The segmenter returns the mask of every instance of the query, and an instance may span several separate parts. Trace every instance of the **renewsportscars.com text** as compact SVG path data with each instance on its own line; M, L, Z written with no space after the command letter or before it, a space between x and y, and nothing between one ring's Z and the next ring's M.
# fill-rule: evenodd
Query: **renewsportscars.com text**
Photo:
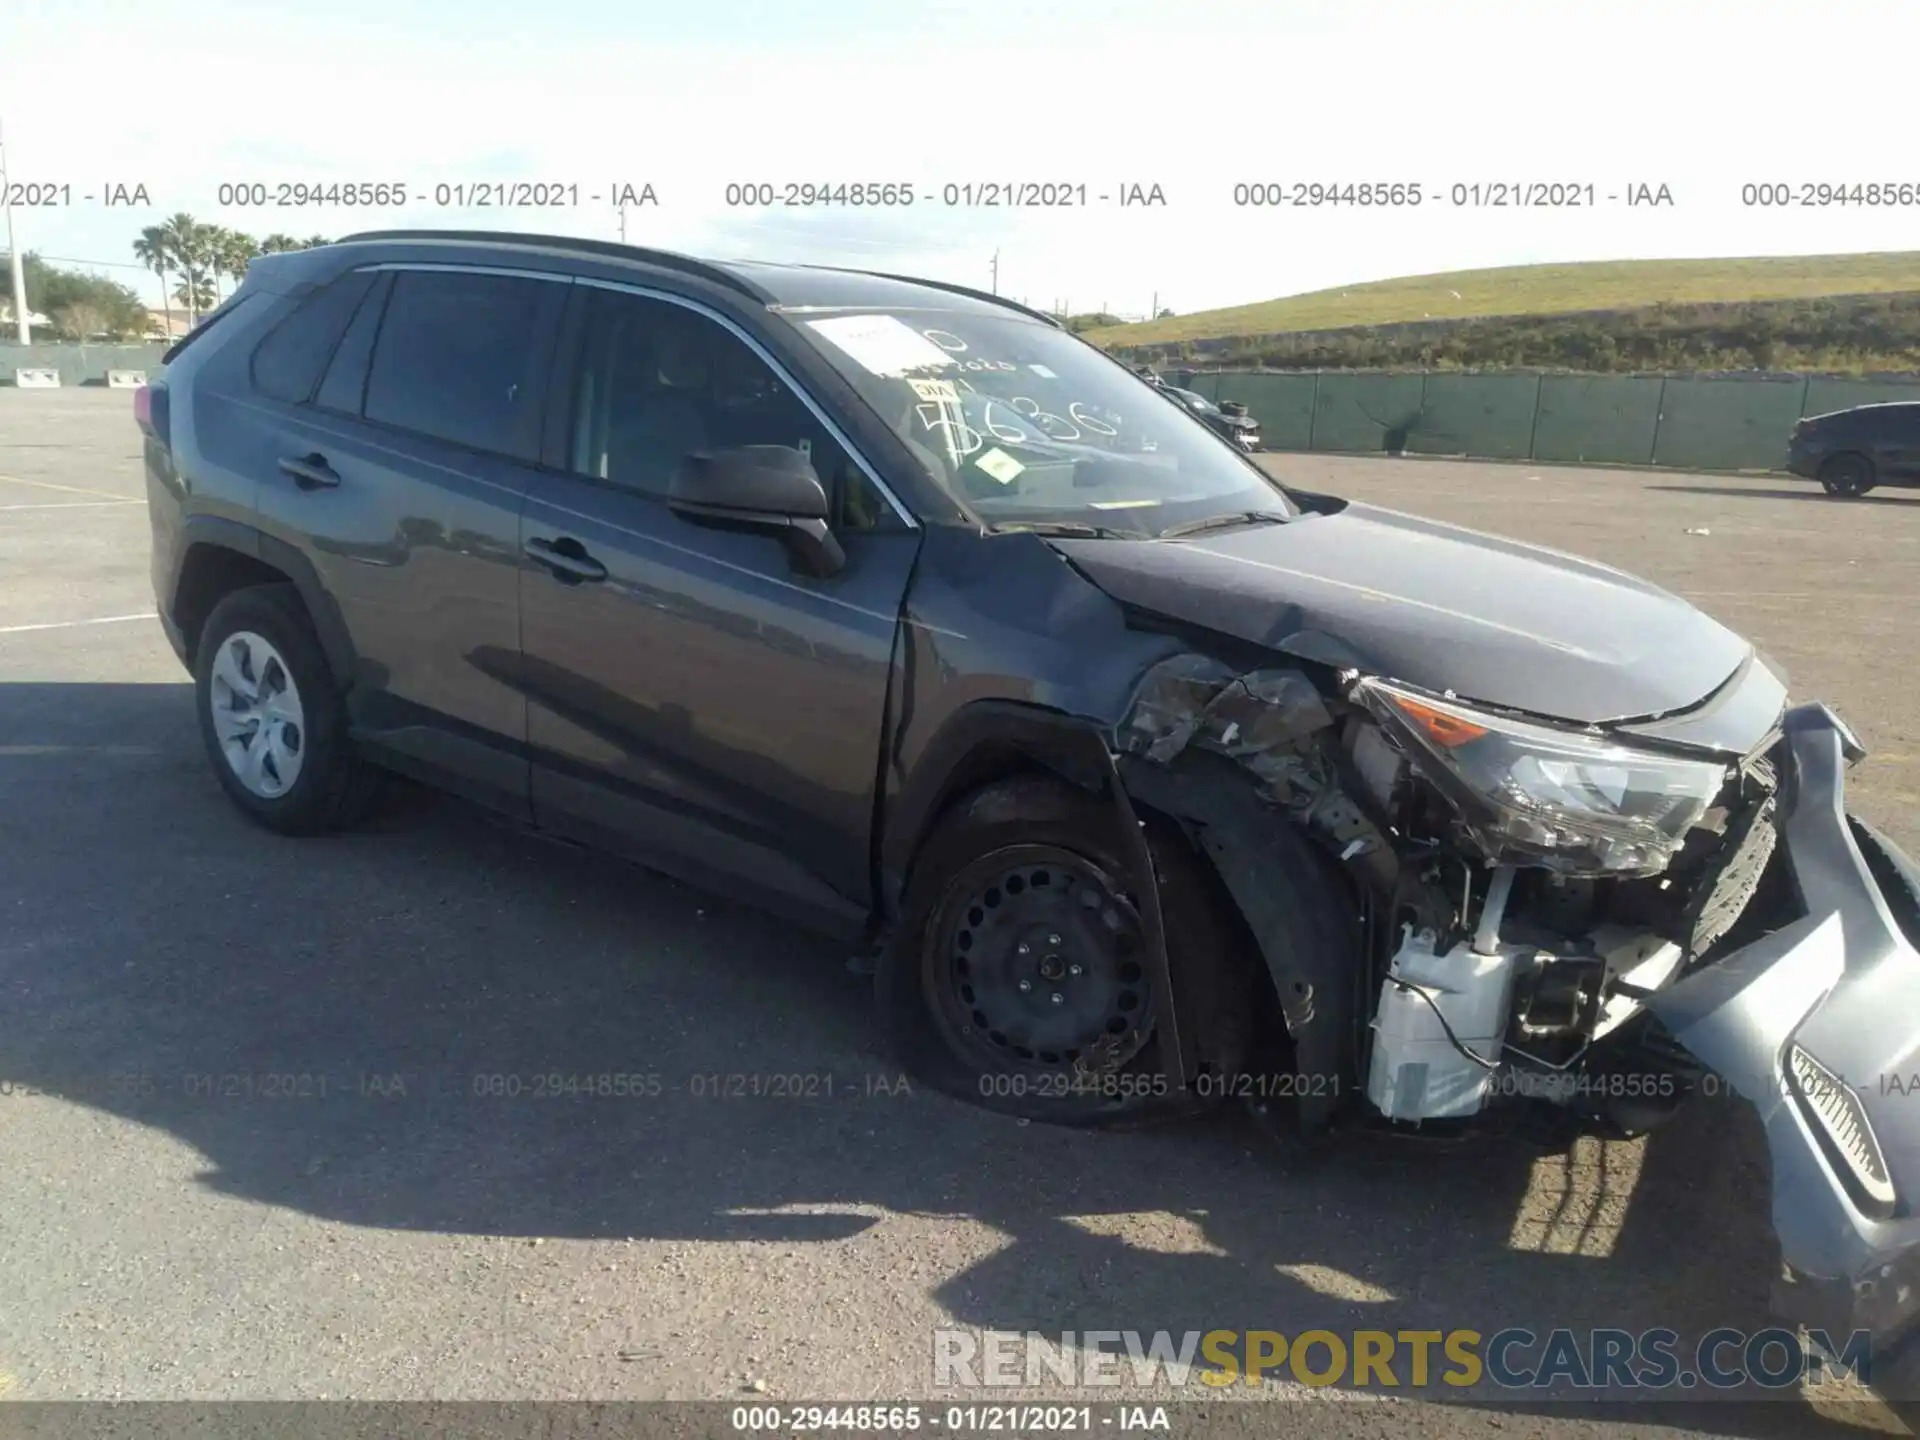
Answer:
M1714 1329L1689 1345L1674 1329L1553 1329L1542 1332L1515 1327L1487 1334L1474 1330L1234 1331L1130 1331L1002 1332L942 1328L932 1334L933 1385L966 1389L1149 1385L1220 1387L1286 1380L1310 1386L1419 1389L1431 1386L1470 1387L1486 1382L1513 1390L1560 1389L1628 1390L1790 1388L1845 1379L1871 1385L1870 1334L1855 1330L1837 1345L1823 1330L1802 1337L1791 1329Z

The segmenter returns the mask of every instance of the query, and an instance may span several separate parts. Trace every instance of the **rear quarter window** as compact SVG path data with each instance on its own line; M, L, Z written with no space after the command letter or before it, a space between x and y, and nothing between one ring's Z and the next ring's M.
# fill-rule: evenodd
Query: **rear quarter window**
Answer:
M218 326L240 311L257 307L266 297L265 292L243 288L201 319L192 330L162 353L160 363L164 366L172 364L190 347L198 344Z
M298 302L294 309L267 333L253 351L250 372L254 388L270 398L300 405L310 401L334 352L376 278L376 271L360 271L341 276Z

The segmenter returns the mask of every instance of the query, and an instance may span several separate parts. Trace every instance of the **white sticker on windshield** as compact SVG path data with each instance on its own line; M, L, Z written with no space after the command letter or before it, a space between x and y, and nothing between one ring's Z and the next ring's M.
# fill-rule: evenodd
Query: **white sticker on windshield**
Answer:
M1115 510L1157 507L1161 502L1156 499L1133 500L1098 502L1090 502L1090 508L1097 510Z
M959 393L953 382L944 380L908 380L910 385L921 400L932 402L943 402L958 403Z
M942 349L892 315L853 315L806 322L811 328L840 348L871 373L884 377L900 377L915 369L950 367L954 362Z
M975 460L975 465L1001 484L1009 484L1027 468L1010 455L996 447L988 450Z
M1029 370L1045 379L1058 379L1056 374L1043 364L1033 363L1028 366Z

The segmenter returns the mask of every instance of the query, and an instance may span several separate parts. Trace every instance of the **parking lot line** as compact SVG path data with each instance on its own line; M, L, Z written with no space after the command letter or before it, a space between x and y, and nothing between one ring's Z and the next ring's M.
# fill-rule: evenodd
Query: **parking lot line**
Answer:
M49 502L33 504L0 505L0 513L22 511L54 510L76 508L104 508L145 504L144 500L134 499L110 500Z
M123 500L129 497L119 496L94 489L77 487L0 473L0 482L18 484L60 492L82 495L111 500Z
M0 635L61 629L81 626L110 624L151 619L155 618L156 611L148 611L134 614L53 622L47 622L8 626L0 626Z

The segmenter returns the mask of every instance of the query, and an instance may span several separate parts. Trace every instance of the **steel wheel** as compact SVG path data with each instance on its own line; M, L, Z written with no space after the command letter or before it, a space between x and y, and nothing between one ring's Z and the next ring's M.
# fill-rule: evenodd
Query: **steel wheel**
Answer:
M250 793L265 800L285 796L299 778L306 749L305 717L299 692L284 658L272 644L253 631L241 630L227 636L213 662L208 704L219 748L236 778Z
M1854 454L1842 454L1829 459L1821 468L1819 474L1820 482L1828 494L1844 499L1863 495L1874 487L1875 479L1872 463L1863 456Z
M1152 998L1143 964L1144 944L1139 915L1111 877L1092 862L1055 845L1019 845L986 853L951 879L930 928L927 981L933 1016L948 1043L985 1072L1112 1071L1135 1057L1151 1037Z

